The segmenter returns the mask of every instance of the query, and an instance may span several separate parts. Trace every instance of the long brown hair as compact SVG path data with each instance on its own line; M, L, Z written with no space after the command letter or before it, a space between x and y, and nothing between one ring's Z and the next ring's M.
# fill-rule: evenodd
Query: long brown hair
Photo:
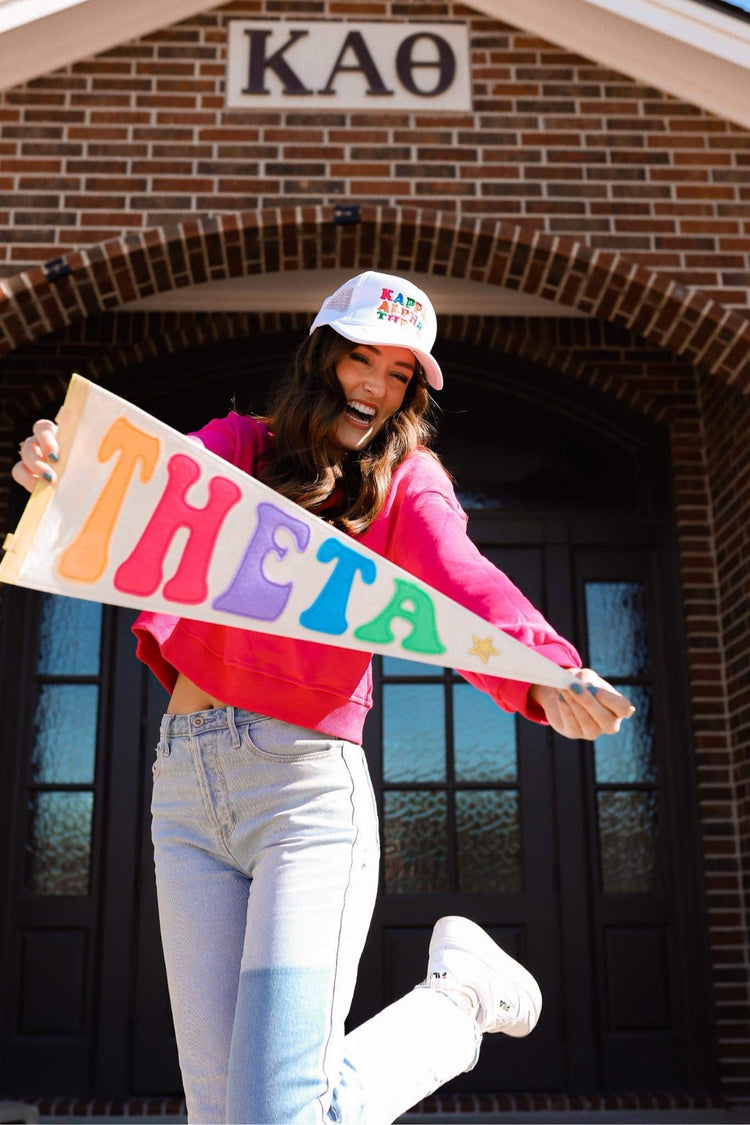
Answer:
M417 447L427 448L435 435L430 416L432 404L422 371L415 358L415 372L406 389L402 405L364 449L342 458L330 446L328 435L347 403L336 373L336 362L358 346L324 325L305 340L296 353L285 377L280 380L270 401L268 417L264 418L274 435L274 447L260 474L260 479L307 510L314 510L326 505L319 514L339 528L355 535L364 532L382 509L389 490L394 469Z

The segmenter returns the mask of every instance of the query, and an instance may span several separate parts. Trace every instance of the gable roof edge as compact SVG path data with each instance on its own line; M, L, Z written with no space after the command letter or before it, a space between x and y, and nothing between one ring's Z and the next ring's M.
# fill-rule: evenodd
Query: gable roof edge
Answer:
M750 22L729 16L695 0L533 0L466 0L468 7L534 35L705 110L750 130Z
M750 129L750 22L729 16L697 0L533 0L465 0L467 7L525 31L710 112L745 129ZM127 0L126 5L119 0L0 0L0 90L10 88L222 5L201 0Z
M151 0L47 0L5 0L0 5L0 90L17 86L81 60L101 53L221 5L207 0L161 0L156 4Z

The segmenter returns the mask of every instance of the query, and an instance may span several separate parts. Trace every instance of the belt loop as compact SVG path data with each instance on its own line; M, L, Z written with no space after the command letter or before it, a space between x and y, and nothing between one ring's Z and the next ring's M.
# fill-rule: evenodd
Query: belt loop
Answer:
M238 749L241 744L241 738L237 728L235 717L235 708L231 705L226 706L226 712L228 725L231 735L233 749Z
M167 741L168 732L172 716L165 712L162 716L160 724L160 732L159 739L160 743Z

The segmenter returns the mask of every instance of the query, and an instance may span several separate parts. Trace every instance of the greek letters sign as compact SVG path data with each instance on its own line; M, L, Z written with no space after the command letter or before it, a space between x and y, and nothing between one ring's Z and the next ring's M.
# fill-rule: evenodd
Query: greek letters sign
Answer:
M227 108L365 110L389 112L398 109L471 110L471 92L468 29L466 24L323 21L277 21L231 20L228 28Z
M5 539L0 580L38 590L134 608L142 608L277 635L565 688L572 682L569 674L463 607L204 448L112 394L74 375L59 419L59 480L55 488L41 480L28 502L16 532Z

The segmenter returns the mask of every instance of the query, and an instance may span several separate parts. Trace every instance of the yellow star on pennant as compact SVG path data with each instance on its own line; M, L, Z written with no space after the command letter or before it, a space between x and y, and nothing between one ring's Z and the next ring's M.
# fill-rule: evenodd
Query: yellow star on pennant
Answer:
M485 640L473 635L473 646L469 651L469 655L478 655L482 660L486 665L492 655L500 655L498 650L493 645L492 638L488 636Z

